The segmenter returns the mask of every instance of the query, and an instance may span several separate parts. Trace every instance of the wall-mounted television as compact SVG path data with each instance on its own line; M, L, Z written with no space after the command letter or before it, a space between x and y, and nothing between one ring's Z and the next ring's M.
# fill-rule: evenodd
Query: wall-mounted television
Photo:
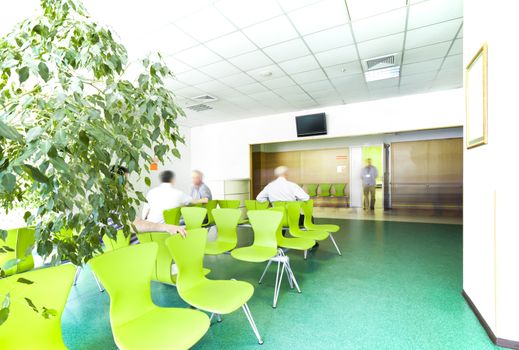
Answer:
M326 116L325 113L317 113L319 114L314 114L302 116L296 116L297 137L302 137L318 135L323 135L327 134Z

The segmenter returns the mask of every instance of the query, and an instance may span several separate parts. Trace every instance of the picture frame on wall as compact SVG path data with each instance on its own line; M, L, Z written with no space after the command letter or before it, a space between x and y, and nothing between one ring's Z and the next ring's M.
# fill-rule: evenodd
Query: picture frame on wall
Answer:
M468 150L488 143L488 138L488 48L486 42L478 51L465 68L465 84L466 106L466 146Z

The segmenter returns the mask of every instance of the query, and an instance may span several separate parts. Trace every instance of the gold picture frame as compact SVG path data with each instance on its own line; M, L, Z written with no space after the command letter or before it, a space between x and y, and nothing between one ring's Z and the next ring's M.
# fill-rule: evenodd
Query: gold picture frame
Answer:
M465 70L465 87L466 109L466 146L468 150L488 143L488 138L488 48L486 42L478 51L466 67Z

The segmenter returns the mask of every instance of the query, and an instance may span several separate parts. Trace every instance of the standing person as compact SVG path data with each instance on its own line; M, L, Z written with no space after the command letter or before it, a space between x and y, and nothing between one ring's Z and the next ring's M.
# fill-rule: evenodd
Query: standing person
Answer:
M307 201L310 197L300 186L293 182L288 181L287 178L289 169L285 166L280 166L274 169L274 173L277 178L271 182L258 194L256 199L260 202L268 201L272 203L278 201Z
M211 192L209 188L203 181L203 173L199 170L193 170L192 175L192 186L190 191L190 195L194 200L198 200L203 198L207 198L208 200L212 200L212 196Z
M369 209L373 211L375 207L376 182L378 176L378 171L376 167L372 165L372 159L368 158L366 161L366 166L362 169L361 174L363 189L364 200L363 203L363 209L367 210L369 205Z
M192 204L200 204L207 203L208 199L207 198L203 198L195 200L180 190L174 187L175 183L175 175L173 171L166 170L160 174L161 184L158 186L150 190L146 196L147 202L144 207L143 212L142 219L148 221L158 223L165 223L163 215L164 210L185 206Z

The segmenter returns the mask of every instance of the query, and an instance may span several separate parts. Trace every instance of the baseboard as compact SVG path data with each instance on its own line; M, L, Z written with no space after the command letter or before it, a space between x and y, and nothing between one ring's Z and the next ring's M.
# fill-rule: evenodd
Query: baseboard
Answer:
M519 341L515 341L499 338L496 337L494 333L485 320L475 305L465 291L463 290L461 294L464 298L471 309L472 310L489 337L493 343L499 346L512 349L519 350Z

